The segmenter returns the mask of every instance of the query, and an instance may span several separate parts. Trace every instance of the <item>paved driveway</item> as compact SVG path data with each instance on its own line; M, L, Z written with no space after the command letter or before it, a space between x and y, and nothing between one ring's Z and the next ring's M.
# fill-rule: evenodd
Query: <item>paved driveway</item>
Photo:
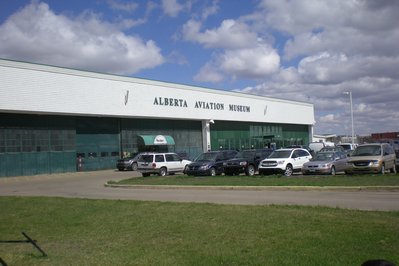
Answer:
M0 196L49 196L72 197L77 198L139 200L185 202L201 202L227 204L236 204L257 205L276 204L324 206L366 210L399 210L399 192L351 191L292 191L270 190L245 190L193 189L161 189L113 188L104 186L106 181L124 179L138 174L134 172L120 172L112 170L90 172L72 173L9 178L0 178Z

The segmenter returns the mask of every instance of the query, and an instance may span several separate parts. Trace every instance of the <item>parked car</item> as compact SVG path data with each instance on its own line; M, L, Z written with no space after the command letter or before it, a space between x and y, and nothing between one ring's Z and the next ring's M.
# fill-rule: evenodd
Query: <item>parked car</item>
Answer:
M316 152L309 147L310 146L303 145L291 145L284 148L301 148L307 150L313 157L315 153Z
M389 143L393 148L395 152L397 160L396 161L396 169L398 172L399 168L399 140L397 139L384 139L379 141L382 143Z
M336 145L332 142L324 142L318 141L320 142L313 142L309 143L309 146L311 150L315 153L319 152L323 147L334 146Z
M225 175L232 175L237 174L244 173L249 176L253 176L258 169L260 161L268 157L272 153L273 149L254 149L250 150L244 150L236 154L234 158L225 161L224 165L224 171Z
M352 155L351 154L357 146L357 144L347 143L341 143L336 145L342 147L345 151L347 155L348 156Z
M346 153L345 152L345 151L343 147L339 146L325 146L327 147L323 147L319 152L331 152L338 151Z
M141 172L144 177L148 176L151 174L157 174L160 176L165 176L169 174L169 173L184 172L186 168L192 161L185 160L180 157L175 153L145 153L147 154L142 154L138 160L138 171Z
M117 162L116 167L119 171L128 170L136 171L138 166L137 161L139 159L140 155L139 153L136 153L132 156L127 157L120 159L118 159Z
M188 175L206 175L213 176L222 174L224 171L224 162L228 160L233 158L239 152L232 150L225 150L223 151L212 151L203 153L198 156L193 162L189 164L185 172Z
M266 159L262 160L259 165L258 170L260 175L278 173L282 173L286 176L291 176L295 172L301 171L302 165L310 160L312 156L307 150L298 148L292 149L281 149L273 151L271 155Z
M346 174L363 173L379 173L383 174L389 169L392 173L396 173L396 156L392 146L386 143L376 143L372 144L368 144L360 145L354 150L352 154L348 160L347 168L345 171Z
M323 152L321 151L314 156L309 162L304 163L302 167L302 172L304 175L313 174L327 174L334 175L338 172L344 172L347 166L347 158L346 154L342 151L327 151Z

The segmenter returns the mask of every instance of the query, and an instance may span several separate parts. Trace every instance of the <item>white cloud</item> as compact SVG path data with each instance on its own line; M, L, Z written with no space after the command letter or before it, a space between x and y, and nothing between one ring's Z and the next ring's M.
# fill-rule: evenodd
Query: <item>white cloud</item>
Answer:
M222 70L229 75L241 77L245 78L249 78L262 79L274 73L278 72L280 63L280 58L276 51L271 47L267 45L263 44L264 45L259 44L258 47L254 48L241 49L227 50L220 56L220 60L219 65Z
M229 19L222 22L219 28L206 30L204 32L200 32L202 24L201 22L193 20L189 20L183 27L183 38L188 41L197 42L203 45L208 48L219 48L232 49L252 47L257 44L258 40L257 33L251 32L247 25L234 20Z
M194 78L194 80L198 81L207 82L217 83L223 81L224 79L223 73L222 75L215 66L210 63L208 63L202 67L199 72Z
M159 49L153 40L145 41L139 38L127 35L119 30L118 25L101 21L100 16L86 11L76 18L70 18L63 15L56 15L47 4L34 1L8 18L0 27L0 56L6 58L72 67L98 71L122 74L131 74L147 68L152 68L163 63L164 59Z
M214 53L213 59L202 68L195 78L198 81L208 81L217 80L218 82L222 79L220 75L224 75L234 79L239 78L249 78L262 79L274 73L278 72L280 65L280 58L276 50L266 43L253 32L249 28L246 24L238 21L229 19L230 20L223 20L220 26L217 28L205 30L201 33L202 22L194 20L189 20L183 27L183 38L189 41L196 42L207 48L221 48L222 50ZM217 77L208 78L204 73L209 73L210 66L214 69L218 69Z
M212 3L212 5L205 8L204 9L201 16L202 20L206 20L209 16L216 14L219 10L219 0L213 0Z
M179 4L176 0L162 0L162 8L165 14L171 17L177 17L178 14L183 10L183 6Z
M327 114L329 115L322 116L318 119L322 122L335 122L335 115L333 114Z
M134 11L138 8L138 4L134 2L125 3L115 0L107 0L107 2L110 6L111 8L115 10L119 10L124 11L130 13Z

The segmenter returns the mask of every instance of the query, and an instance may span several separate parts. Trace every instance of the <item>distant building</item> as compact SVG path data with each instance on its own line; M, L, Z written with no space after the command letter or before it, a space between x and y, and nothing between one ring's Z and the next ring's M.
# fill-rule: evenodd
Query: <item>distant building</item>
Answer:
M399 139L399 132L387 132L383 133L372 133L371 136L372 140L376 140L391 139Z
M335 141L337 137L337 135L333 134L323 134L319 135L315 134L313 136L313 142L335 142Z

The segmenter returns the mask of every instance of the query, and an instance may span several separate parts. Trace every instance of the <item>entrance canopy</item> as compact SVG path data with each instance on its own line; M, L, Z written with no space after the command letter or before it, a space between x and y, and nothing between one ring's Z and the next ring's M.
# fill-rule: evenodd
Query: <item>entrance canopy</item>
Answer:
M175 142L172 136L166 135L138 135L138 144L141 145L145 146L162 145L175 145Z

